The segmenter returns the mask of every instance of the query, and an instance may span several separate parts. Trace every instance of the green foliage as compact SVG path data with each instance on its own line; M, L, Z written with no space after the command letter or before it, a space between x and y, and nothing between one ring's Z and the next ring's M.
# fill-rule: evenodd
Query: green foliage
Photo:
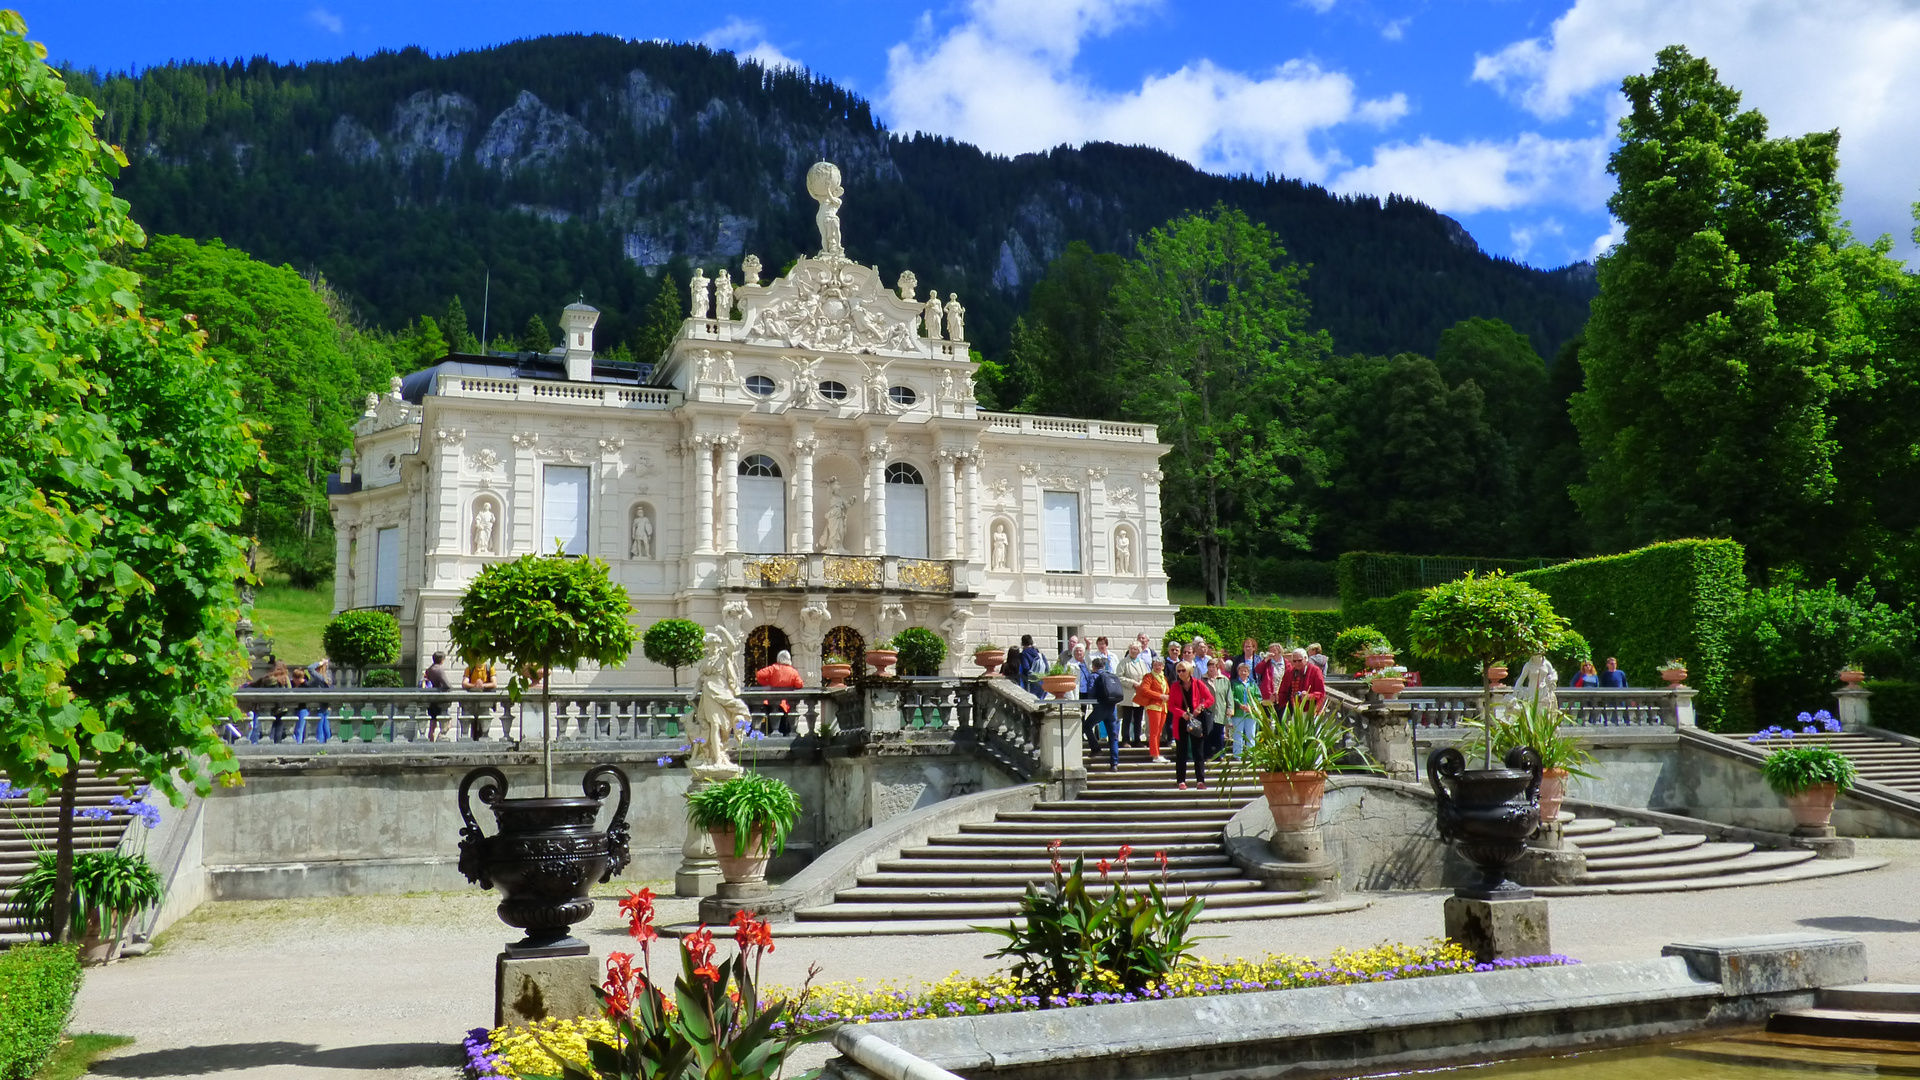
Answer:
M62 1040L46 1063L33 1076L33 1080L77 1080L91 1073L91 1065L98 1059L115 1049L134 1043L134 1037L97 1033L77 1033Z
M0 952L0 1080L29 1080L57 1047L82 980L82 970L76 948L69 945L17 945Z
M471 354L480 352L482 347L474 332L460 295L456 293L449 303L444 316L439 323L439 328L444 335L448 348L455 352Z
M1328 651L1329 655L1345 662L1358 661L1371 652L1391 651L1392 647L1388 636L1372 626L1364 625L1355 625L1342 630L1335 638L1331 647Z
M898 653L896 671L903 676L933 676L938 674L948 652L948 643L932 630L924 627L911 627L902 630L893 637L892 646Z
M1568 630L1547 651L1548 658L1563 677L1570 677L1582 663L1592 661L1592 649L1586 638L1577 631Z
M1769 753L1762 766L1763 776L1774 791L1782 796L1796 795L1817 784L1833 783L1840 792L1851 790L1857 779L1857 772L1853 763L1842 753L1828 746L1807 744L1784 746Z
M1862 685L1872 693L1870 701L1870 726L1910 736L1920 736L1920 682L1894 679L1872 679Z
M407 676L397 669L389 667L377 667L366 671L361 681L361 685L366 688L379 688L394 689L407 687L409 683Z
M678 667L694 665L702 658L704 647L704 630L698 623L682 618L669 618L657 621L648 628L642 639L643 654L650 662L671 668L676 688Z
M546 672L556 668L576 669L584 661L615 668L625 663L634 648L636 634L628 618L633 609L625 590L609 579L607 564L599 559L558 554L539 556L529 553L509 562L490 564L470 583L448 627L448 638L465 666L497 664L514 673L507 685L510 700L517 702L529 684L527 672Z
M1567 620L1556 614L1547 595L1526 583L1496 571L1481 578L1470 571L1464 578L1429 589L1407 622L1407 637L1418 656L1490 665L1544 651L1567 630Z
M1254 701L1255 729L1252 743L1242 758L1241 765L1255 773L1327 772L1344 769L1371 767L1364 750L1357 746L1349 748L1344 745L1349 734L1348 726L1333 709L1318 705L1309 698L1301 697L1277 707L1264 702ZM1359 765L1346 762L1350 753L1359 759Z
M1913 443L1911 417L1889 429L1848 422L1871 414L1882 385L1912 379L1888 347L1887 309L1912 287L1885 241L1870 247L1854 242L1839 219L1838 131L1769 139L1767 121L1758 111L1739 112L1740 97L1706 61L1675 45L1660 51L1654 71L1623 80L1628 107L1609 166L1619 185L1608 206L1624 227L1623 240L1597 263L1599 286L1581 355L1587 385L1573 400L1573 414L1588 460L1588 478L1573 494L1598 543L1616 548L1675 536L1732 535L1763 568L1805 564L1824 571L1857 547L1853 530L1875 528L1866 520L1828 513L1842 487L1843 447L1852 443L1864 450L1857 490L1885 487L1881 472L1886 446ZM1881 438L1900 435L1868 449L1855 440Z
M73 899L70 909L72 938L76 940L86 932L90 918L97 918L103 937L114 936L129 919L160 904L164 888L156 871L142 855L108 851L91 851L77 854L73 866ZM44 851L37 853L33 867L17 883L9 908L10 915L37 931L50 937L57 877L55 852Z
M633 350L636 359L643 363L656 363L664 355L681 329L687 314L687 298L680 288L679 283L671 274L662 272L653 291L653 297L635 332Z
M1191 642L1197 636L1212 645L1217 655L1227 652L1224 639L1211 625L1195 622L1182 622L1176 624L1166 632L1164 643L1172 649L1163 649L1163 653L1169 656L1169 667L1173 660L1178 658L1180 648Z
M521 335L519 343L522 350L545 354L553 347L552 335L541 316L537 313L529 316Z
M1217 628L1216 634L1219 640L1229 644L1228 652L1238 656L1238 643L1251 636L1262 648L1273 642L1302 645L1331 642L1346 623L1339 612L1249 607L1216 607L1185 605L1176 612L1177 627L1169 631L1169 638L1187 624L1200 624L1206 629Z
M1592 774L1580 768L1594 760L1577 737L1562 733L1569 720L1563 711L1543 706L1538 700L1514 700L1505 715L1493 724L1492 758L1502 760L1514 748L1526 746L1540 756L1542 770L1563 769L1576 776L1591 778ZM1486 725L1477 717L1464 722L1472 732L1460 745L1462 752L1469 760L1485 755Z
M1734 705L1738 719L1751 719L1756 727L1786 722L1800 710L1799 704L1831 695L1839 669L1848 662L1858 662L1872 676L1900 676L1917 642L1913 615L1876 602L1872 588L1862 581L1849 593L1842 593L1832 581L1817 590L1789 582L1747 592L1733 625L1731 667L1744 678ZM1877 714L1880 704L1878 696L1871 702Z
M374 665L389 664L399 659L402 646L402 635L396 619L389 612L366 609L343 611L327 624L322 633L322 646L332 663L351 669L363 669Z
M1411 590L1419 590L1457 579L1470 572L1484 574L1499 570L1514 575L1552 565L1556 561L1543 558L1498 558L1403 555L1364 551L1349 551L1339 557L1337 565L1338 587L1342 611L1351 616L1367 601L1389 598Z
M721 781L687 795L688 818L695 826L705 829L734 829L737 856L745 856L752 832L762 830L772 855L782 853L786 838L801 816L802 806L795 791L783 781L766 775L749 772L732 779Z
M1117 326L1111 317L1113 292L1126 270L1126 260L1115 254L1096 254L1086 242L1075 240L1049 265L1046 276L1033 287L1025 316L1015 322L1003 376L994 388L1003 407L1038 413L1108 419L1122 414L1125 384L1118 368L1119 355Z
M1009 943L988 958L1014 957L1011 974L1025 993L1049 1001L1076 993L1099 991L1137 993L1159 981L1196 950L1198 940L1189 936L1191 924L1204 908L1204 898L1193 895L1177 908L1170 905L1160 884L1150 881L1141 889L1126 879L1126 858L1121 858L1122 881L1111 883L1109 863L1102 859L1101 876L1112 886L1104 899L1095 899L1086 886L1084 858L1077 856L1068 874L1055 859L1052 879L1042 890L1029 883L1016 919L1004 927L978 926L974 929L1004 937Z
M1168 529L1198 551L1207 598L1216 605L1224 599L1229 554L1257 535L1265 542L1305 547L1307 527L1302 491L1317 481L1323 457L1307 433L1320 362L1331 346L1327 335L1308 330L1306 304L1298 289L1306 275L1265 226L1253 223L1244 212L1219 206L1208 215L1183 217L1151 231L1139 244L1139 258L1128 262L1112 294L1118 320L1118 374L1125 391L1125 416L1157 424L1159 437L1174 448L1164 460L1167 476L1160 493Z

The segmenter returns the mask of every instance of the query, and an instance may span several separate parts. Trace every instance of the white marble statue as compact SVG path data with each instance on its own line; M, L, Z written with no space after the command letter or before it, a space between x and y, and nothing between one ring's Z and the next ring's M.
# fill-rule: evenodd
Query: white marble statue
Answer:
M828 490L825 502L825 516L820 548L822 553L843 553L850 513L858 500L854 495L840 496L840 479L831 476L828 481Z
M1516 704L1534 702L1542 710L1557 710L1557 672L1547 657L1541 654L1534 654L1523 666L1515 682L1511 701Z
M721 366L721 379L725 386L733 386L740 382L735 363L734 355L730 350L722 352L720 360Z
M476 555L494 555L496 517L488 503L482 502L477 509L473 519L472 532L472 553Z
M938 340L941 335L941 328L943 313L943 309L936 292L928 300L923 310L923 323L926 337L930 340Z
M715 308L714 312L716 319L731 320L734 304L734 287L728 271L724 268L719 270L714 283Z
M688 764L696 768L725 768L733 765L726 747L741 723L750 721L748 706L739 696L739 638L724 625L710 630L705 637L706 652L700 664L694 726L694 740Z
M395 402L399 402L403 401L403 393L402 389L403 383L402 377L394 376L390 380L389 398Z
M1005 522L999 520L993 525L991 543L992 548L990 569L997 571L1008 571L1010 567L1009 559L1010 551L1010 532Z
M816 216L816 222L821 238L823 256L844 256L838 211L842 204L844 192L839 171L833 163L823 161L811 166L806 179L808 193L820 203Z
M952 370L943 370L941 374L939 394L941 399L948 401L955 400L955 384Z
M945 306L946 330L948 340L955 341L964 341L964 320L965 308L958 302L957 293L949 293L949 300Z
M1123 528L1115 535L1115 572L1124 575L1131 575L1135 573L1133 562L1132 540L1130 533Z
M636 559L653 559L653 542L654 526L646 509L642 507L635 510L631 527L630 544L630 557Z
M704 274L704 268L697 268L689 284L690 304L690 317L694 319L704 319L708 317L710 306L709 280Z
M917 277L912 271L902 271L897 281L899 294L902 300L912 303L916 303Z
M743 262L741 284L747 286L758 286L762 265L761 261L757 255L748 254Z

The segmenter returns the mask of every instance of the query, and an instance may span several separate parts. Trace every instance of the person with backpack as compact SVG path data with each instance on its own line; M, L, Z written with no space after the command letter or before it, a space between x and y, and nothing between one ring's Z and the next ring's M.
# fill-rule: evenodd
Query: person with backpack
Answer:
M1120 735L1118 723L1117 706L1127 697L1126 692L1117 676L1107 669L1107 657L1095 656L1089 663L1091 680L1087 696L1093 701L1085 728L1091 728L1094 735L1088 749L1097 751L1099 732L1104 731L1107 739L1111 771L1117 771L1119 763Z
M1034 646L1032 634L1022 634L1021 644L1015 655L1017 666L1015 670L1015 681L1036 698L1041 696L1040 677L1046 666L1043 654Z

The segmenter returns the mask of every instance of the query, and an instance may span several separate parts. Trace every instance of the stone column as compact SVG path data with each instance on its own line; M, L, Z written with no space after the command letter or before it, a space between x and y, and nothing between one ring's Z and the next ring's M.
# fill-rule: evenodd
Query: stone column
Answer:
M738 528L738 475L740 436L736 434L720 438L721 454L721 476L722 550L728 552L739 551Z
M1367 750L1391 779L1408 782L1415 781L1414 743L1410 723L1410 703L1394 700L1380 700L1372 703L1367 709L1364 738Z
M1137 538L1138 554L1144 575L1155 576L1163 574L1163 557L1161 528L1154 527L1141 530L1141 535ZM1159 486L1164 477L1161 470L1155 469L1142 474L1141 504L1143 520L1149 523L1161 522Z
M795 440L794 447L797 496L795 500L799 521L797 551L811 554L815 549L814 522L814 457L818 442L811 434Z
M1088 573L1110 576L1115 572L1109 547L1110 532L1107 520L1107 509L1104 484L1108 469L1102 465L1087 468L1088 488L1086 503L1087 527Z
M709 832L689 822L682 849L683 861L675 876L675 895L683 897L702 897L714 895L722 879L717 860L717 850ZM738 777L744 770L738 765L692 766L693 779L688 790L689 795L721 781Z
M695 435L687 443L694 470L694 533L692 551L696 554L710 554L714 552L714 525L713 444L711 436Z
M868 468L868 483L869 523L866 550L869 555L881 555L886 553L886 515L885 468L891 444L883 438L870 443L866 449L866 461Z
M957 551L956 480L956 452L942 449L936 456L937 468L939 475L942 520L941 543L938 557L945 559L955 558Z
M981 452L976 448L967 453L965 460L966 478L966 514L963 525L967 545L962 557L975 562L984 560L981 537L981 530L983 526L980 477Z
M1023 572L1021 595L1026 596L1026 575L1037 575L1044 571L1044 526L1041 491L1038 480L1038 466L1031 462L1021 463L1021 497L1020 534L1017 538L1020 555L1020 567Z
M1835 714L1845 731L1855 732L1871 724L1869 701L1872 693L1860 685L1846 686L1835 692L1836 702ZM1689 718L1691 714L1691 703L1689 699L1688 708Z

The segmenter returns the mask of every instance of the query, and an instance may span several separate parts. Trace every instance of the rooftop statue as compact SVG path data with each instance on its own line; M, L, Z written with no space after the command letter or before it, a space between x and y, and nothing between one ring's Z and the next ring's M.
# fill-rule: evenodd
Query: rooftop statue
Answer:
M816 215L816 221L821 237L821 256L845 256L838 213L844 194L840 172L832 162L821 161L812 166L807 175L806 184L809 194L821 204Z

